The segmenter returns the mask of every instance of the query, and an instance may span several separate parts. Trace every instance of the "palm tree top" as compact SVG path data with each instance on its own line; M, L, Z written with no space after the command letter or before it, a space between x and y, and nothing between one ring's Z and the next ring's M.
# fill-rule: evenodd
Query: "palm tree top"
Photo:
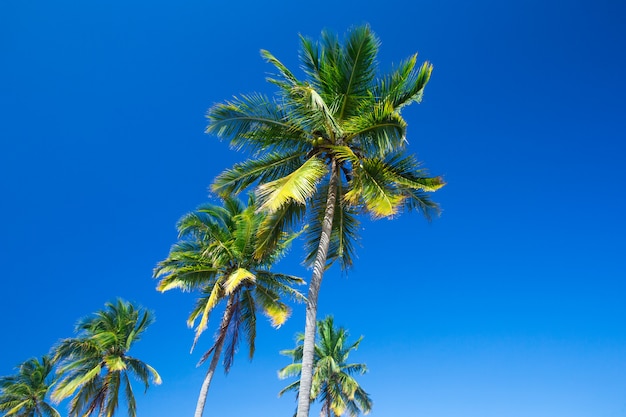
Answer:
M272 214L265 227L263 242L270 244L276 241L275 232L302 220L308 212L310 226L307 232L308 261L312 262L319 238L328 187L335 165L339 176L335 184L339 192L337 199L340 210L336 210L328 260L339 259L344 266L351 266L358 227L357 214L367 213L376 218L393 216L404 210L419 210L429 217L440 210L427 196L445 184L441 177L431 177L415 158L406 152L406 122L401 115L402 109L409 104L421 101L433 67L428 61L418 65L416 54L403 61L390 74L378 75L377 59L380 42L367 25L351 29L343 43L332 32L324 32L318 42L301 35L300 59L305 79L300 79L270 52L263 50L262 55L277 72L267 80L278 87L277 95L271 99L261 94L244 95L209 108L207 132L227 140L237 149L245 148L254 152L251 159L235 165L218 176L211 189L223 196L238 193L255 184L260 207Z
M17 374L8 376L0 377L0 411L5 412L4 416L8 417L13 416L39 416L60 417L58 411L51 406L46 400L50 388L54 382L53 363L49 355L45 355L40 358L32 358L24 362L19 366Z
M154 319L152 312L118 298L115 302L107 302L104 308L78 321L76 328L77 337L62 340L55 348L54 360L58 363L57 373L60 379L50 397L57 402L72 396L69 406L72 417L96 415L110 417L116 412L119 402L119 391L123 389L129 416L134 417L136 413L136 405L129 373L142 382L146 391L151 383L161 384L161 378L156 370L144 362L128 354L132 345L138 341Z
M313 364L313 379L310 399L311 403L318 400L322 403L322 416L340 416L347 412L352 416L356 416L361 413L368 414L372 407L372 402L369 396L353 377L366 373L368 370L366 365L362 363L349 363L348 358L351 352L357 349L363 339L362 335L355 342L349 342L349 332L343 327L335 327L333 316L329 316L317 322L317 339ZM297 337L297 344L294 349L284 350L279 353L292 358L292 363L281 369L278 374L281 379L300 376L302 368L303 348L304 335L300 334ZM290 391L298 391L301 381L295 381L280 391L279 396Z

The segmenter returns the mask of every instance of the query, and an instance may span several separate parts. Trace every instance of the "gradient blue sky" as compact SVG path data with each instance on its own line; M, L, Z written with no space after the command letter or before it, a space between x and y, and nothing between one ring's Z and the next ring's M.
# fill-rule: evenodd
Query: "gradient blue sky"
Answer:
M417 51L436 66L423 102L406 110L410 148L433 174L443 175L449 184L434 196L445 211L430 224L413 213L391 221L364 222L357 266L347 276L330 269L321 288L320 315L331 314L355 336L366 336L352 359L369 364L370 372L360 380L375 402L371 416L485 417L626 416L626 168L624 164L626 129L626 5L618 0L580 1L337 1L297 2L134 1L2 0L0 6L0 189L2 288L0 295L0 375L9 374L20 361L45 353L59 338L71 336L74 322L118 296L139 302L154 311L158 320L132 352L157 368L165 381L137 399L140 417L191 415L205 368L194 368L200 354L212 341L211 331L202 337L197 353L189 354L193 333L184 324L194 298L193 294L157 293L150 272L176 239L175 221L208 199L207 187L220 171L245 157L204 133L206 108L240 93L274 91L263 79L271 69L259 56L260 48L268 49L289 66L297 69L298 33L316 38L324 27L342 34L350 26L368 22L381 40L380 63L383 70ZM211 388L205 415L290 416L295 406L294 397L276 398L285 381L278 381L275 371L289 362L277 352L293 345L294 334L304 328L303 307L297 307L291 320L277 332L260 320L257 355L251 364L242 352L228 377L219 374ZM309 272L300 267L301 248L296 246L280 269L309 278Z

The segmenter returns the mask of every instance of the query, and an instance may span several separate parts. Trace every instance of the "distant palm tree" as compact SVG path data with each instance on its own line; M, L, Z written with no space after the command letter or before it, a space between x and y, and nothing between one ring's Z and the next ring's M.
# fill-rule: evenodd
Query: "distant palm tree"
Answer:
M258 246L258 230L266 215L258 211L252 196L246 206L235 198L225 198L223 206L207 204L184 216L178 221L179 242L172 246L168 257L157 265L153 275L160 279L157 288L161 292L176 288L186 291L200 290L203 296L198 299L187 323L191 327L200 318L195 334L192 350L201 334L207 329L209 314L220 302L226 301L225 308L215 342L201 359L199 365L213 355L199 395L195 413L196 417L202 416L209 388L224 346L223 361L226 374L231 367L241 334L247 339L249 358L253 356L255 348L256 326L256 310L260 309L268 316L275 327L282 325L290 314L290 309L281 299L284 295L301 301L305 298L291 286L305 283L302 279L294 276L270 272L270 268L285 252L295 234L281 233L275 246L259 258L254 256Z
M5 412L3 416L8 417L12 416L17 417L60 417L59 412L46 402L46 397L50 388L54 381L53 374L53 364L49 356L45 355L41 359L33 358L26 361L20 365L17 375L0 377L0 411Z
M222 196L234 194L255 184L262 209L271 213L261 230L259 253L274 242L278 233L308 217L307 244L307 261L314 266L307 297L303 366L298 417L307 417L309 404L306 398L311 388L317 301L324 272L333 261L339 260L345 268L351 266L355 240L358 236L358 215L364 213L376 218L393 216L404 210L420 210L427 216L438 211L438 206L429 199L427 194L445 185L442 178L429 176L414 157L407 153L406 123L400 112L408 105L420 101L433 68L427 61L418 67L416 54L402 62L389 74L380 76L377 65L379 41L367 25L352 29L342 45L333 33L324 32L320 43L302 37L300 58L306 77L302 81L268 51L261 51L266 60L273 64L278 75L267 80L280 89L275 100L260 94L245 95L225 103L215 105L208 112L208 132L231 141L233 148L252 150L252 158L235 165L218 176L211 188Z
M318 340L315 346L312 386L310 398L310 403L318 399L322 404L321 417L340 416L347 412L351 416L356 417L359 413L368 414L372 407L372 402L368 395L360 386L352 375L363 374L367 371L366 365L358 363L347 363L349 353L357 348L363 337L348 346L348 332L343 328L335 329L331 315L317 323ZM281 353L292 358L294 362L279 371L279 378L300 377L302 368L303 346L304 337L301 333L298 337L296 349L282 351ZM279 392L279 397L290 390L298 392L301 381L297 380Z
M124 390L127 410L129 417L136 417L136 404L129 374L142 381L147 391L151 379L156 384L161 384L161 378L155 369L143 362L128 355L130 349L153 321L153 316L149 311L122 300L118 300L114 303L106 303L105 308L79 321L76 328L79 337L62 340L55 349L55 360L59 362L58 374L62 377L52 393L52 400L60 401L74 395L69 404L71 417L86 416L110 417L114 415L120 401L120 390Z

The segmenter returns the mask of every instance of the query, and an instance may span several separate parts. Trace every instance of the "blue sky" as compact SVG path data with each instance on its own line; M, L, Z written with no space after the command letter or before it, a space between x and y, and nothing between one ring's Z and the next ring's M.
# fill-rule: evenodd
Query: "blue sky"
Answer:
M620 1L502 1L293 2L133 1L3 0L0 4L0 189L2 288L0 294L1 342L0 375L9 374L20 361L45 353L58 339L72 335L73 322L119 296L153 309L158 319L132 353L158 368L165 382L137 399L140 416L191 415L205 368L194 368L199 356L211 343L211 333L204 334L195 354L188 354L194 334L184 325L194 294L156 293L150 271L176 240L175 220L208 199L207 187L219 172L245 157L204 133L206 109L239 93L274 91L263 79L270 70L258 52L265 48L296 70L299 33L316 38L324 28L343 34L348 27L368 22L381 39L380 66L383 71L416 51L436 67L422 103L406 110L410 148L433 174L443 175L449 184L433 196L443 207L443 215L429 224L414 213L392 220L364 221L357 265L347 276L332 268L325 277L320 300L320 316L333 313L336 321L364 340L353 358L371 368L361 383L374 399L373 417L404 415L436 417L626 416L626 244L625 199L626 77L626 7ZM292 397L276 398L285 381L278 381L275 372L289 361L277 352L290 347L304 323L302 305L279 331L260 321L256 358L251 363L241 354L227 378L220 374L211 388L205 415L290 416L296 404ZM279 268L309 278L310 273L299 265L301 250L297 245Z

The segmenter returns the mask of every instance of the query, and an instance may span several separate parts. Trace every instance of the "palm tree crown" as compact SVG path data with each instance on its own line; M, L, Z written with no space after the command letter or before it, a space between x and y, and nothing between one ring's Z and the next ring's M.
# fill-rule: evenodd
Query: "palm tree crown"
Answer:
M196 409L196 417L202 415L209 386L223 348L227 348L223 356L224 370L228 372L232 364L240 336L246 337L250 359L254 355L256 332L256 310L260 310L268 316L273 326L277 327L283 324L290 314L290 308L282 299L286 296L300 301L305 298L291 286L304 283L302 279L289 275L271 272L270 268L285 252L295 234L282 233L278 238L275 246L260 258L254 256L258 246L258 230L266 215L258 211L253 196L246 206L235 198L225 198L223 206L207 204L182 217L177 224L180 240L171 249L168 257L157 265L154 272L155 277L160 279L157 289L163 292L177 287L182 290L199 290L201 294L187 322L191 327L199 319L195 334L194 345L208 326L209 313L222 301L227 301L215 343L201 358L200 364L213 355L203 384Z
M41 359L33 358L26 361L20 365L17 375L0 377L0 411L5 412L3 416L8 417L12 416L17 417L60 417L59 412L46 402L46 397L53 382L53 364L49 356L45 355Z
M94 414L109 417L114 415L120 400L120 390L123 389L129 417L136 417L136 404L129 374L143 382L146 391L151 379L154 384L161 384L161 379L155 368L127 354L134 343L138 341L147 328L154 320L150 312L123 300L118 300L114 303L106 303L105 308L79 321L76 327L79 337L62 340L56 348L55 359L60 364L57 373L61 375L61 379L52 394L52 400L59 401L74 395L70 402L70 416L89 416Z
M352 375L363 374L368 370L365 364L347 362L350 352L358 347L363 337L350 345L348 341L349 334L343 327L335 328L331 315L317 323L318 341L315 346L314 366L312 387L310 401L319 400L322 404L321 416L340 416L347 412L350 416L354 417L361 413L366 414L372 409L372 401ZM301 375L303 348L302 343L304 338L302 334L298 336L296 349L282 351L281 354L292 357L293 363L279 370L279 377L286 378ZM300 381L295 381L282 390L279 395L299 389Z
M416 54L405 60L389 74L379 76L376 59L380 43L367 25L351 30L343 44L332 33L324 32L319 43L302 36L300 58L306 77L301 81L269 51L261 51L264 58L276 68L277 75L267 80L278 87L278 96L273 100L261 94L244 95L229 102L216 105L209 110L207 132L229 140L235 148L246 148L254 153L253 157L228 169L216 178L211 188L222 195L237 193L255 184L261 208L270 213L260 230L260 244L256 256L261 256L266 247L271 247L280 233L308 217L307 242L307 261L314 266L308 292L302 374L300 389L304 392L310 391L318 295L324 271L335 259L348 268L352 263L359 213L368 213L375 218L393 216L403 210L419 210L428 217L439 209L426 195L445 185L441 177L430 177L413 156L406 152L406 123L401 114L403 107L422 99L424 88L430 78L432 67L427 61L418 67ZM308 417L308 394L300 395L298 417Z
M407 105L421 100L424 88L430 77L432 67L427 61L417 68L417 55L410 57L389 75L377 77L376 59L379 41L366 25L352 30L343 46L331 33L323 33L320 44L302 37L301 61L307 77L302 82L268 51L262 51L263 56L276 67L279 76L268 80L279 87L279 96L274 101L260 94L245 95L230 102L219 104L209 110L207 132L226 138L237 148L247 148L257 152L257 156L227 170L214 181L213 190L223 195L239 192L258 181L261 207L274 214L267 222L263 244L272 242L281 229L275 224L290 225L305 214L304 205L310 209L310 227L307 232L310 262L315 258L330 184L335 180L337 210L334 215L333 228L327 260L339 259L346 267L352 263L353 245L357 227L356 213L366 212L375 217L395 216L401 209L420 209L427 215L437 211L437 205L428 199L426 192L434 191L444 185L441 177L429 177L413 156L406 154L406 123L401 116L401 109Z

